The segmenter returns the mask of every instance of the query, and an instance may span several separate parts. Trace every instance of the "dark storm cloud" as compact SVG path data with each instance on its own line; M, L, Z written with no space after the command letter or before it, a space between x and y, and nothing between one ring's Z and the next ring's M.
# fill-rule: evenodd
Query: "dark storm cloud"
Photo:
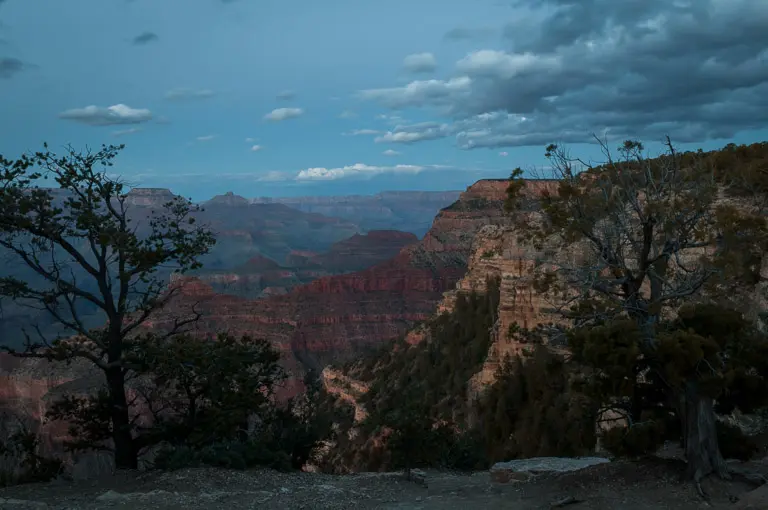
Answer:
M25 63L18 59L10 57L0 57L0 78L5 79L10 79L15 75L23 71L28 67ZM3 0L0 0L1 4Z
M544 2L529 0L516 3L522 15L504 28L508 46L505 51L484 50L471 53L457 63L457 76L470 80L452 88L447 81L414 82L404 87L362 92L364 98L373 99L391 107L434 106L450 114L452 121L439 131L404 126L394 130L386 141L394 142L455 136L458 146L467 148L546 144L552 141L573 142L588 141L592 132L652 139L668 134L677 142L693 142L716 138L728 138L743 130L765 128L768 121L768 2L761 0L634 1L620 2L601 0L551 0Z
M152 32L146 31L137 36L132 39L134 45L142 45L147 44L151 42L157 41L159 39L158 35Z

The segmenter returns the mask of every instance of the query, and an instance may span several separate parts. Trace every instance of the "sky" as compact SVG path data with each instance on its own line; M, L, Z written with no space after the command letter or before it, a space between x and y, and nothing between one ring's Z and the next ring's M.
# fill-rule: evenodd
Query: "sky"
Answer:
M112 172L135 186L166 187L199 201L230 190L244 196L278 196L368 194L384 190L459 190L482 178L507 177L515 166L528 170L546 165L543 148L550 143L566 144L572 153L597 162L602 157L598 146L590 142L594 133L615 147L626 138L643 140L650 153L658 153L665 135L682 149L715 149L730 142L749 143L768 139L768 0L255 0L0 0L0 153L9 159L41 148L44 141L56 152L70 144L77 149L125 143Z

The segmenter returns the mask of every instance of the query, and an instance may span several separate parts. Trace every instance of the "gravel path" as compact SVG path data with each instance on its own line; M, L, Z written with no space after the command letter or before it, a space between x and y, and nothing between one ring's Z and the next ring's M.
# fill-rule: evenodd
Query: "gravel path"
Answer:
M674 461L657 460L638 463L613 463L595 466L573 473L541 475L529 482L500 484L491 482L488 472L463 475L440 472L427 472L427 487L403 480L398 475L373 473L344 476L336 476L311 473L279 473L272 471L235 471L203 468L164 473L126 473L85 482L53 482L0 489L0 510L84 510L127 509L135 510L294 509L421 509L425 510L504 509L527 510L552 508L552 503L572 496L582 502L565 507L574 510L610 510L693 509L706 508L691 485L680 481L681 466ZM730 506L734 496L742 495L749 487L735 483L709 481L705 488L713 496L713 504Z

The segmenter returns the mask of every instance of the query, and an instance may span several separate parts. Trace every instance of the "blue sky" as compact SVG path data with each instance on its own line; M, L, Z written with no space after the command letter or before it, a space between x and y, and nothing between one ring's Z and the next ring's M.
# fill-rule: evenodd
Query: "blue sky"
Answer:
M483 0L99 0L0 0L0 153L11 158L47 142L53 147L126 143L114 170L135 185L168 187L199 200L230 190L245 196L373 193L387 189L461 189L478 179L508 176L511 168L545 164L544 145L561 141L586 158L600 157L595 145L583 145L593 132L606 136L612 146L627 137L643 139L652 152L666 133L683 148L716 148L730 141L745 143L768 139L768 3L763 0L630 1L588 0L509 1Z

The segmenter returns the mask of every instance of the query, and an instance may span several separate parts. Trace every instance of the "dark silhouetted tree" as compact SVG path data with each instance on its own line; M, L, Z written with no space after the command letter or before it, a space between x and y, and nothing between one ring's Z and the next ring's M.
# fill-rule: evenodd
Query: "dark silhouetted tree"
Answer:
M71 148L61 157L51 153L45 145L43 152L22 156L14 161L0 157L0 247L16 261L30 270L34 277L28 279L11 276L0 278L0 296L13 299L17 305L30 307L49 315L60 326L58 334L50 335L37 326L25 331L26 344L24 349L4 348L16 356L43 358L54 361L88 360L105 374L105 388L100 397L106 401L116 466L121 469L137 467L138 445L132 431L129 404L126 395L126 378L132 369L123 355L133 348L133 336L146 321L174 297L176 289L168 286L168 271L184 272L199 267L199 258L207 252L214 242L213 234L206 228L195 224L192 205L188 200L176 198L142 224L130 217L123 184L107 173L122 146L105 146L97 152L77 152ZM169 334L178 333L200 316L193 311L190 315L177 318ZM105 320L102 328L89 327L84 310L97 310ZM60 189L38 187L47 181L53 181Z

